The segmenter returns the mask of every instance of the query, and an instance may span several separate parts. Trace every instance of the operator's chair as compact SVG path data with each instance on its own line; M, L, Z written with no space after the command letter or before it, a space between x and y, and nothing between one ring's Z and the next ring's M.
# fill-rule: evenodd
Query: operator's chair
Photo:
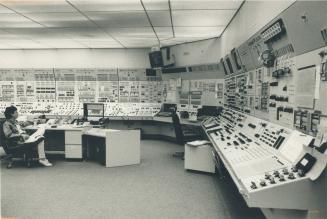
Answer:
M19 160L23 160L25 164L27 167L31 167L33 161L34 161L38 160L37 153L37 149L36 145L38 144L38 141L30 144L17 145L8 147L6 139L3 129L3 123L6 121L0 121L0 144L3 148L6 154L6 156L1 159L5 159L8 160L7 169L11 168L13 165L14 161ZM39 139L42 140L44 139Z
M201 139L201 135L198 131L191 129L187 129L186 127L182 127L180 123L180 119L175 110L173 110L172 113L172 120L175 132L176 139L176 143L184 146L186 142L192 141L196 140ZM177 157L183 159L184 161L184 152L175 152L173 155L173 157Z

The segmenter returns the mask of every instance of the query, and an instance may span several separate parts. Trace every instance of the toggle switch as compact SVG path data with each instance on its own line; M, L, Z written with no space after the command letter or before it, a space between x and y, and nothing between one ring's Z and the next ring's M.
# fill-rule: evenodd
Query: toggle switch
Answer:
M275 177L279 177L280 175L279 171L275 170L277 171L273 171L275 172L273 173Z
M291 174L290 172L288 178L291 179L295 179L294 173L291 172Z
M257 189L257 184L256 186L255 182L252 181L251 184L250 188L251 187L253 189Z

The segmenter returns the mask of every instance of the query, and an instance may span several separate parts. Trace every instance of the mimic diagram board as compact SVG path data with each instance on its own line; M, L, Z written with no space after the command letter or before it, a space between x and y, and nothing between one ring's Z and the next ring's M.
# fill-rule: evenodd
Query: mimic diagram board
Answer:
M146 69L53 69L0 69L0 100L6 102L55 102L66 103L89 102L128 102L158 103L162 102L161 78L154 76L146 76Z
M163 101L169 103L173 103L189 105L198 105L221 106L223 103L224 79L219 79L185 80L180 78L173 78L163 82Z
M263 67L255 69L251 71L226 77L225 82L224 106L237 110L284 126L284 127L295 128L305 133L315 136L319 130L319 124L326 120L327 112L327 102L323 100L326 98L326 81L321 80L321 59L318 54L323 51L327 51L327 46L300 56L294 56L294 53L288 53L276 58L274 66L269 68Z
M321 2L309 3L298 1L271 21L237 48L231 50L231 55L227 54L222 62L233 71L226 71L224 102L224 106L291 128L295 128L307 134L315 136L319 131L319 127L326 125L327 117L326 87L326 65L327 49L323 35L325 28L327 16L325 12L327 5ZM233 68L238 65L242 68L237 71ZM238 58L230 59L234 54Z

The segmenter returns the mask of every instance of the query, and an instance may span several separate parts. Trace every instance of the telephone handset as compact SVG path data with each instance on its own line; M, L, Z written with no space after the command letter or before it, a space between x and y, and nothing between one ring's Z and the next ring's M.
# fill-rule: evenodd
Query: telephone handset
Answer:
M316 162L316 158L311 155L312 154L306 153L300 160L296 165L296 167L298 170L302 170L303 174L305 174L309 171L310 171L312 167L313 167Z

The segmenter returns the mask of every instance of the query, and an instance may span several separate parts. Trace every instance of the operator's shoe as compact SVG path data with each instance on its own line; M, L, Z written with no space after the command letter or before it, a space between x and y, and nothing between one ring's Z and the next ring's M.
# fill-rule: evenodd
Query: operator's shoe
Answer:
M46 159L40 159L39 162L41 164L47 167L49 167L53 165Z

